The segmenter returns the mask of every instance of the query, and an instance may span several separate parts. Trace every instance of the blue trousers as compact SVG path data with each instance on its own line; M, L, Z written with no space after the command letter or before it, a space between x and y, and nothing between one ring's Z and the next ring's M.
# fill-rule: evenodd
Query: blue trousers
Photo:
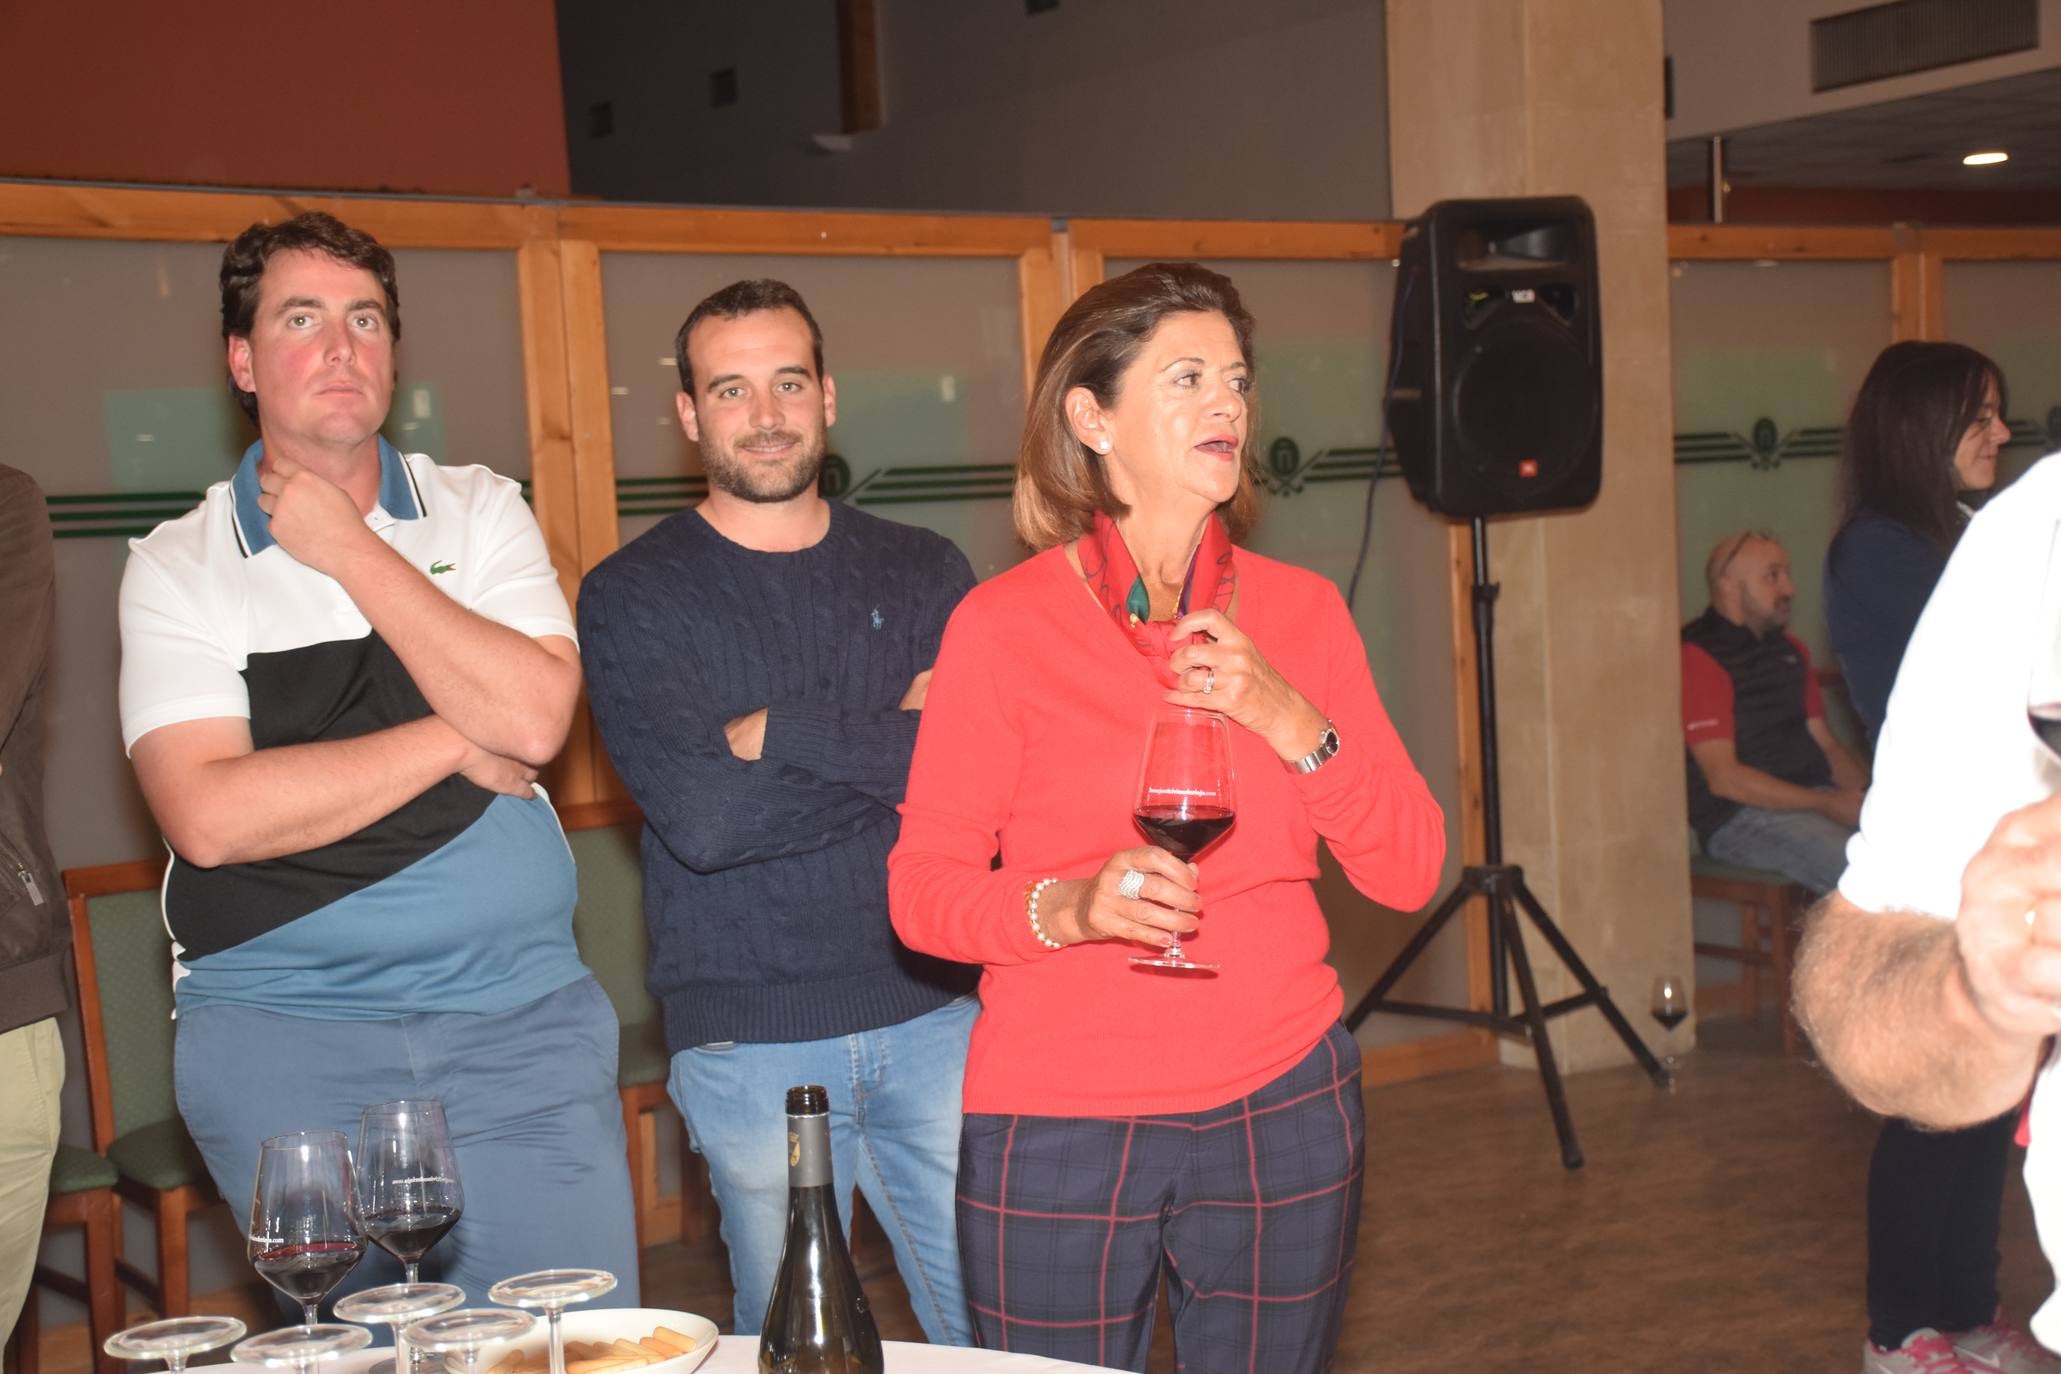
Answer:
M784 1093L789 1086L818 1083L828 1089L834 1176L839 1189L840 1220L849 1237L852 1187L856 1184L889 1236L914 1312L932 1343L972 1345L959 1260L954 1204L966 1046L979 1003L970 994L934 1012L880 1029L808 1042L710 1044L675 1054L668 1088L686 1123L693 1147L707 1158L735 1289L733 1326L740 1336L759 1332L784 1240L788 1194Z
M1704 847L1710 856L1724 862L1781 873L1819 896L1835 889L1846 867L1846 846L1855 831L1812 811L1778 811L1746 806L1711 834Z
M465 1200L459 1224L422 1260L422 1278L459 1285L472 1305L485 1305L490 1284L519 1273L551 1267L592 1267L615 1273L619 1284L598 1306L640 1306L634 1214L617 1083L618 1028L607 994L588 976L515 1010L499 1014L427 1013L378 1020L328 1020L226 1005L182 1008L177 1021L174 1074L179 1109L221 1193L247 1235L259 1145L266 1137L301 1130L337 1129L356 1152L361 1109L399 1098L434 1098L444 1103ZM374 1246L330 1298L402 1279L400 1264Z

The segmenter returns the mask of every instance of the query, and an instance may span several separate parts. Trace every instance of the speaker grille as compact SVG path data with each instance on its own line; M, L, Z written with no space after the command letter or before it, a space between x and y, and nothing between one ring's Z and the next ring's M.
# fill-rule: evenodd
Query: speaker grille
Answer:
M1483 329L1460 362L1453 379L1453 411L1459 448L1479 481L1509 500L1535 499L1554 490L1579 467L1595 439L1596 391L1592 365L1568 330L1535 315L1505 319Z
M1899 0L1811 21L1812 90L1820 92L2038 47L2038 0Z

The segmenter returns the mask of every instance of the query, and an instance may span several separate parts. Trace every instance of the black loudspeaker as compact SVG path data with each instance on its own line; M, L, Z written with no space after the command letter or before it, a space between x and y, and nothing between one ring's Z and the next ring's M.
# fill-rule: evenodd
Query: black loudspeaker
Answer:
M1393 382L1388 405L1389 425L1412 495L1435 512L1466 517L1581 507L1595 498L1601 482L1602 354L1593 215L1579 197L1443 201L1406 227L1391 327Z

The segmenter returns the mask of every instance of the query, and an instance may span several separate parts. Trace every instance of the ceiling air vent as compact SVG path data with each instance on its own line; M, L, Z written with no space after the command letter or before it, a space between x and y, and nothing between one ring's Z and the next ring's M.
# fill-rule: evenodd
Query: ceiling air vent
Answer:
M1811 22L1812 89L1820 92L2038 47L2038 0L1899 0L1816 20Z

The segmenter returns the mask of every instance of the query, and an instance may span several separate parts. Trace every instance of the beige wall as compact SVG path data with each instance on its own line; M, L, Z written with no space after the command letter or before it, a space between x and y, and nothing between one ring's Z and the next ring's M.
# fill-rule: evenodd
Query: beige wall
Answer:
M1651 979L1660 972L1688 975L1691 960L1682 752L1678 725L1677 630L1668 296L1659 84L1623 78L1661 65L1660 0L1390 0L1388 17L1394 203L1401 216L1448 197L1581 194L1597 213L1605 359L1605 478L1600 498L1586 511L1491 522L1491 574L1503 584L1496 639L1507 858L1524 866L1532 888L1624 1010L1640 1020ZM1582 1010L1554 1023L1554 1043L1569 1068L1625 1064L1628 1056L1597 1013ZM1547 1000L1577 990L1550 950L1528 941Z
M2061 0L2039 0L2039 46L2033 50L1961 64L1813 95L1809 75L1810 21L1863 7L1867 0L1665 0L1665 48L1674 65L1675 117L1666 124L1667 139L1703 136L1807 115L1874 104L2061 66ZM1650 63L1658 87L1660 61Z

